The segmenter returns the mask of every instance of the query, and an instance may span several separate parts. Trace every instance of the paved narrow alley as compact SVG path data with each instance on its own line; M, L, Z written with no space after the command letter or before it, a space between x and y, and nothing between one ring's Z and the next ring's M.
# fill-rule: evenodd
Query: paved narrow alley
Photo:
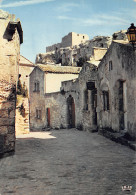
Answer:
M64 130L36 133L31 133L28 135L22 135L17 137L16 148L16 152L14 156L7 157L0 160L0 195L7 195L11 194L20 195L121 195L128 194L135 195L135 188L134 184L135 180L135 165L136 167L135 151L119 144L115 143L96 133L92 133L80 131L73 129L69 130ZM122 191L122 185L131 185L133 189L129 192Z

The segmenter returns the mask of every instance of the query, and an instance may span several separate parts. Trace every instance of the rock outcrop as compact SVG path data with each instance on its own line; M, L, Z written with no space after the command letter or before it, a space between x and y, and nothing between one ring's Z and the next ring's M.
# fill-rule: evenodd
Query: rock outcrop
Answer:
M51 51L44 54L38 54L36 57L36 64L40 63L42 64L46 64L48 63L53 64L57 64L61 63L62 66L79 66L81 67L84 63L84 62L88 61L93 58L94 58L94 48L98 48L100 49L99 54L100 56L99 60L101 59L106 52L106 49L110 46L112 41L115 40L127 40L126 31L122 30L118 32L116 32L111 36L97 36L90 40L86 40L85 42L69 47L63 47L59 44L55 44L52 46L48 47L47 52L50 48ZM100 54L101 52L101 56Z

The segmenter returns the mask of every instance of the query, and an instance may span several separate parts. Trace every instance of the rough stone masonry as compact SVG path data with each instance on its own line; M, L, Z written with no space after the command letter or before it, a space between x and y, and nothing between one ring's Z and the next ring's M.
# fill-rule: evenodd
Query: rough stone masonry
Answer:
M18 69L20 53L20 45L23 41L23 34L21 24L19 19L15 20L15 16L8 13L2 10L0 10L0 28L1 26L0 35L0 156L4 154L15 150L15 118L16 96L16 89L18 77Z

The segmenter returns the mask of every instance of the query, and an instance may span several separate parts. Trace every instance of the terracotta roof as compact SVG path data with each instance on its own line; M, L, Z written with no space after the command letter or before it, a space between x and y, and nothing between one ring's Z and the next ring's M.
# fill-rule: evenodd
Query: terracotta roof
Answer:
M25 56L20 55L20 59L19 64L22 65L27 66L31 66L35 67L35 65L29 60L24 57Z
M77 67L65 66L51 65L47 65L37 64L37 65L41 70L45 72L56 73L64 73L62 74L68 73L75 74L79 74L81 70L81 67Z

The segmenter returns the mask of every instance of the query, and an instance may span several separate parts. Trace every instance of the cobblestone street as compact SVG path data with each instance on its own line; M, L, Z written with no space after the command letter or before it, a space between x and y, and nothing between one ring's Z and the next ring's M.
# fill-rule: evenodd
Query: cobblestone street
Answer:
M11 194L20 195L121 195L128 194L135 195L135 188L134 184L135 180L135 165L136 167L135 151L119 144L115 143L96 133L92 133L80 131L73 129L69 130L64 130L36 133L31 133L27 135L18 136L16 144L16 152L14 156L7 157L0 160L0 195L7 195ZM132 185L132 190L129 192L122 191L122 185Z

